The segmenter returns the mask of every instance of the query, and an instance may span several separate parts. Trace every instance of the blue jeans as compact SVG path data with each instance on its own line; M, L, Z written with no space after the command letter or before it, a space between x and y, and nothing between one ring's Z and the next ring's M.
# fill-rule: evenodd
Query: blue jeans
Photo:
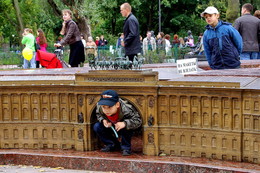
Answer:
M96 133L102 142L106 145L112 147L114 147L119 143L117 138L113 135L114 133L112 129L104 127L103 123L98 122L96 123L95 123L93 128ZM124 150L131 150L131 140L133 133L133 131L131 130L127 130L124 128L117 132L120 137L121 135L121 149Z
M197 54L200 55L204 55L204 49L203 51L201 51Z
M32 59L29 61L24 58L23 68L26 69L28 69L29 67L29 62L30 64L30 68L37 68L36 67L36 59L35 61L36 52L34 52L33 55Z
M257 59L258 57L258 52L242 52L240 55L240 59L243 60Z

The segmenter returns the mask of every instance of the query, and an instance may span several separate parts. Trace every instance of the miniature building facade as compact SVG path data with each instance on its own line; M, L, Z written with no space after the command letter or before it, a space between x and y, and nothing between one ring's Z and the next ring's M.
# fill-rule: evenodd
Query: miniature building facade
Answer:
M157 155L161 154L190 157L202 157L225 160L242 161L260 163L260 112L259 108L260 96L260 90L250 90L238 88L236 83L233 87L220 87L190 86L185 83L178 86L170 81L158 81L158 72L133 71L123 72L118 76L118 72L99 71L83 74L76 74L76 79L64 85L42 85L40 81L23 84L13 82L0 85L0 148L18 148L39 149L43 148L58 149L73 149L83 151L95 150L96 141L93 137L93 112L100 97L100 93L107 89L115 89L123 99L127 100L136 107L143 119L143 153L147 155Z

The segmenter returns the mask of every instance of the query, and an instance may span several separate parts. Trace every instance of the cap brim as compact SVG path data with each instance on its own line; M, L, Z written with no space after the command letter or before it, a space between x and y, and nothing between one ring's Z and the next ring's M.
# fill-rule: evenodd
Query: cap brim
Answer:
M220 14L217 12L213 13L215 12L203 12L202 14L201 12L201 17L204 17L205 14Z
M109 106L113 106L118 102L116 102L109 100L100 100L98 103L98 105L104 105Z
M204 14L206 14L206 12L202 12L204 13L201 13L201 17L204 17Z

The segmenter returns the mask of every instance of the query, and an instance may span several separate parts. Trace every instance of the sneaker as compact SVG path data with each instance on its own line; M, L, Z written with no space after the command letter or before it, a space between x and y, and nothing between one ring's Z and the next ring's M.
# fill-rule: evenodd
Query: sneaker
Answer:
M114 150L115 149L111 146L107 146L109 145L106 146L101 149L101 152L110 152Z
M114 150L117 151L121 151L121 146L119 142L117 142L114 147Z
M122 153L123 156L127 156L131 155L131 151L129 150L123 150Z
M116 151L120 151L120 147L121 148L119 143L115 145L112 145L114 146L108 145L106 146L101 149L101 152L107 152Z

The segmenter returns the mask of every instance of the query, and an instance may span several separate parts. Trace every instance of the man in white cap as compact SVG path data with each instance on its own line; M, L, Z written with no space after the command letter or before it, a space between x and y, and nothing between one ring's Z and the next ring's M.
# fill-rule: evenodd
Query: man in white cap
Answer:
M220 15L217 9L211 6L205 9L205 11L201 13L201 16L205 18L205 19L208 24L204 33L203 37L203 41L204 49L207 60L209 64L212 69L232 69L240 67L240 61L239 56L242 50L242 38L236 29L229 23L219 20Z

